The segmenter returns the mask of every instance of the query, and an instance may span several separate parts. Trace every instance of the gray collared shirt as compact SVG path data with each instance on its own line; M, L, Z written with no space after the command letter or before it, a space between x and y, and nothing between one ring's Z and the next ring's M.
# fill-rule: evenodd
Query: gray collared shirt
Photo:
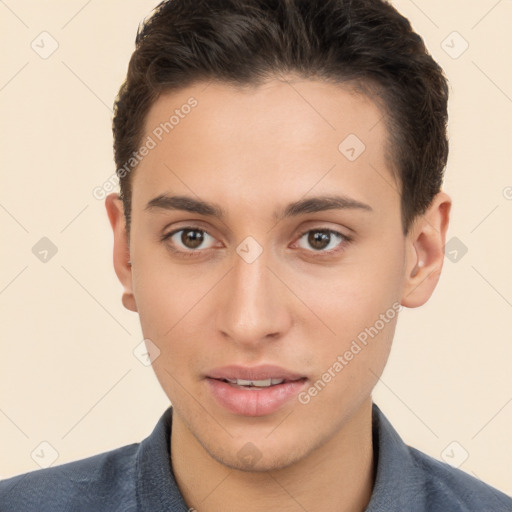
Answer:
M0 512L188 512L189 508L185 503L176 484L170 461L170 445L172 406L161 417L150 436L142 441L77 461L31 472L0 481ZM404 443L377 405L373 403L373 439L376 468L376 479L371 499L364 512L512 512L512 498L460 470L438 461Z

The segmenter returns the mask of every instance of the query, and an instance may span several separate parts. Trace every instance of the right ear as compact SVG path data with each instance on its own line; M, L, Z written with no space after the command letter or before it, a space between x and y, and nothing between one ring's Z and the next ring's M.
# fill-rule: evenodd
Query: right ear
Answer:
M122 297L122 302L125 308L133 312L137 312L137 307L133 292L132 273L132 269L130 261L130 252L125 220L123 203L117 193L110 193L105 200L105 205L113 232L114 238L113 261L116 274L124 289Z

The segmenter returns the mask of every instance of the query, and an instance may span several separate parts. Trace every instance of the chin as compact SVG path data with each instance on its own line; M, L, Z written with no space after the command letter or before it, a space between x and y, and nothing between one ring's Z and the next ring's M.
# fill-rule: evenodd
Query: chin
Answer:
M246 472L262 473L264 472L281 470L291 466L306 456L307 449L305 447L303 442L298 442L296 447L280 444L279 450L272 446L266 446L260 450L255 443L248 441L243 444L240 448L236 446L226 447L220 451L216 449L211 451L209 447L205 447L211 457L221 464L231 469ZM261 442L260 446L265 443Z

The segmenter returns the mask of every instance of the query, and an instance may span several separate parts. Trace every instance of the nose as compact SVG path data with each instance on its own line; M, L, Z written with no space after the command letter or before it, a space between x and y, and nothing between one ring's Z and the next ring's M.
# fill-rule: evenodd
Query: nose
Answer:
M268 253L264 250L254 261L249 262L235 252L233 267L223 281L217 297L217 327L227 340L247 348L257 349L263 344L281 337L290 329L293 319L291 309L291 294L279 277Z

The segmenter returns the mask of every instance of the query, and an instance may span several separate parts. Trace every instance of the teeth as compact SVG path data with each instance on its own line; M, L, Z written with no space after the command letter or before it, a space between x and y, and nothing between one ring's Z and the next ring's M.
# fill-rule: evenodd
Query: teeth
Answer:
M281 384L285 379L279 379L269 378L264 380L256 380L250 381L252 380L234 379L225 379L229 382L241 386L268 387L272 385Z
M261 387L267 387L271 385L271 378L263 380L252 381L252 386Z

